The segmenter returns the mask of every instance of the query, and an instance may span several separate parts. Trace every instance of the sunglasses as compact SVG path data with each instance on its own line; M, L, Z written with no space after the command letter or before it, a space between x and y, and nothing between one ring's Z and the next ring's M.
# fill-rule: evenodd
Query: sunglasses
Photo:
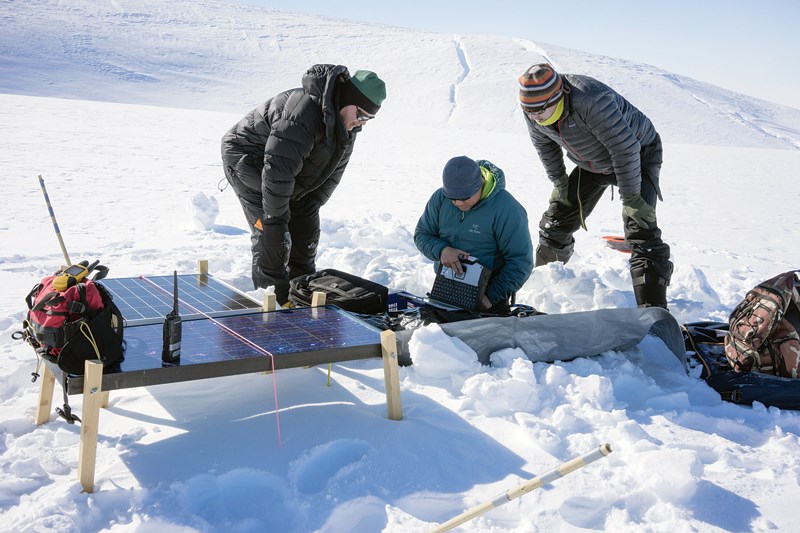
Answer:
M360 121L365 122L375 118L375 115L370 115L368 114L364 111L359 108L358 107L356 119Z
M549 98L540 106L533 108L528 107L524 108L525 113L530 114L528 115L540 114L552 105L557 102L559 98L564 95L561 93L556 93Z
M450 200L453 201L457 201L464 202L470 199L474 194L473 192L473 195L471 195L465 198L458 198L446 197Z

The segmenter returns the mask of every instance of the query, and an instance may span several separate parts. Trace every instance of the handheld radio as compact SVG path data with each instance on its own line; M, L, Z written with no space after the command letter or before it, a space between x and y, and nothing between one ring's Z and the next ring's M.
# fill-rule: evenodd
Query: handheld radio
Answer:
M178 282L177 271L174 271L174 284L173 307L172 311L165 316L163 327L163 335L162 362L172 365L179 364L180 360L182 329L182 322L179 314L178 293Z

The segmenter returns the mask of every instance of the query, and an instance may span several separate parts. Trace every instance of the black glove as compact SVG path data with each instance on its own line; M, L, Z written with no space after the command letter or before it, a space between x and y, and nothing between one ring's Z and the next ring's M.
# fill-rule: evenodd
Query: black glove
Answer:
M275 287L275 295L278 299L278 303L282 305L289 299L289 274L288 269L290 253L292 249L292 240L288 226L285 222L274 223L274 219L270 219L271 224L264 224L264 219L259 219L254 225L256 230L255 237L256 241L253 250L253 285L256 289L260 287L266 288L271 285Z
M278 270L279 265L285 270L288 266L292 242L291 236L288 230L288 224L283 222L275 223L270 222L266 223L262 220L263 227L261 240L262 250L262 258L264 258L265 263L271 266L270 270Z

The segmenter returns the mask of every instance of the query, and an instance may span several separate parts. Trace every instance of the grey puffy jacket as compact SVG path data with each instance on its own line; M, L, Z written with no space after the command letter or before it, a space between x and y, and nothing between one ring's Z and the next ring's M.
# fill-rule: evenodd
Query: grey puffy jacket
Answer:
M615 174L620 193L624 197L641 193L642 163L661 163L661 149L656 130L650 119L614 90L597 80L588 76L564 74L566 99L563 116L555 123L549 126L541 126L525 114L530 136L551 181L557 181L567 174L561 148L565 149L570 160L585 170L602 174ZM642 161L641 156L643 150L648 161Z
M346 133L338 112L336 83L351 78L347 68L340 65L321 65L312 66L303 76L302 87L283 92L268 100L249 113L226 133L222 140L222 157L225 165L231 168L246 187L262 194L264 214L267 218L288 219L289 201L307 198L322 205L327 202L340 180L351 155L356 135L360 127Z

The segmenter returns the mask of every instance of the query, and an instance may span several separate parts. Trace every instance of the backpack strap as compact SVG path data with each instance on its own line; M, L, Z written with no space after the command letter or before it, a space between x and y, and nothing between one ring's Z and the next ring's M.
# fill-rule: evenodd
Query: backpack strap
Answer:
M786 311L784 314L784 319L788 321L795 330L800 334L800 302L792 300L787 307Z
M71 314L83 314L87 311L86 288L85 283L80 283L76 286L78 291L79 299L72 301L67 304L67 310L63 312L44 308L56 305L64 301L64 297L59 292L52 292L48 293L36 304L31 308L31 312L41 311L50 316L67 316Z
M25 301L27 305L29 310L33 310L35 299L36 294L40 291L42 287L42 283L37 283L28 294L25 298Z
M57 292L51 292L43 296L42 299L31 308L31 312L43 311L47 314L52 315L66 315L69 313L63 312L56 312L44 308L48 306L57 305L65 299Z
M96 265L93 269L94 274L91 279L94 281L97 281L105 278L109 272L109 268L105 266L101 265Z
M74 300L68 303L67 306L68 313L80 314L84 314L88 308L87 306L86 291L86 285L83 283L78 283L76 287L77 287L79 298L78 300Z

